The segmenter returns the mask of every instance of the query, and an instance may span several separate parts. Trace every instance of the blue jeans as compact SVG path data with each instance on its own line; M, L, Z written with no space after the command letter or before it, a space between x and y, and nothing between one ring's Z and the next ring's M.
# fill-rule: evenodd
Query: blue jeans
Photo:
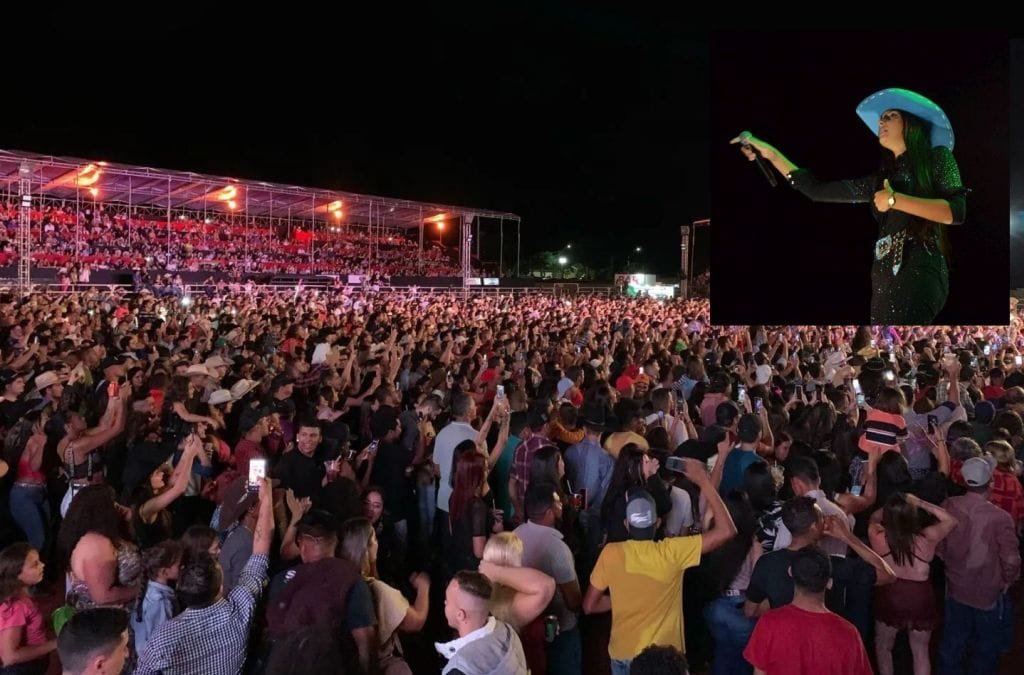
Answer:
M577 675L581 673L582 663L582 647L579 627L577 626L568 631L561 632L547 648L548 666L548 674L553 675Z
M980 610L958 602L947 594L945 608L945 620L939 652L939 665L938 672L942 675L987 675L996 673L1001 655L1008 650L1012 643L1013 614L1008 595L1004 592L991 610Z
M630 668L632 660L625 660L611 659L611 671L612 675L630 675Z
M751 675L752 667L743 657L742 653L746 646L753 631L755 622L744 615L743 610L744 597L719 597L705 606L703 614L714 640L714 651L711 670L712 675Z
M50 515L50 507L45 487L41 486L32 486L16 484L12 486L9 498L9 509L14 520L24 533L28 542L38 551L43 552Z

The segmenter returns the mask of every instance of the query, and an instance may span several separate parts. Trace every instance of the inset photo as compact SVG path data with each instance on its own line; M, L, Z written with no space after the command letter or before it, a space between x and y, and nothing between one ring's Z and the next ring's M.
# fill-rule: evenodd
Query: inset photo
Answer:
M712 38L712 171L711 264L716 276L711 288L711 320L717 324L973 325L1005 323L1009 280L1009 41L1005 33L726 32Z

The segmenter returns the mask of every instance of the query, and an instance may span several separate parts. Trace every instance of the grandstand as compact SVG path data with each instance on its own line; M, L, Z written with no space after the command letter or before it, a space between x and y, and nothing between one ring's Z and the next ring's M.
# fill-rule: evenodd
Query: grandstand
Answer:
M483 272L465 238L480 245L481 236L500 236L502 252L495 276L512 270L505 265L505 233L515 231L517 260L519 215L482 209L112 163L0 150L0 237L0 277L16 277L22 178L27 175L32 279L54 279L64 274L77 278L107 270L171 271L190 277L229 274L235 276L310 275L452 279ZM461 246L441 246L437 232L450 231Z

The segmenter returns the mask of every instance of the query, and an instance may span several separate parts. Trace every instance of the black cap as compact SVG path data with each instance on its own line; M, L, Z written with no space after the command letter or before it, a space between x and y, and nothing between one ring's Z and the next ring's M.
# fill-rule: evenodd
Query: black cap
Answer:
M604 431L607 424L607 416L605 406L596 402L589 402L582 405L580 417L584 426L599 431Z
M706 462L709 458L717 454L717 443L707 440L702 441L694 439L689 439L678 446L675 451L674 455L678 457L689 458L695 459L702 462Z
M1 370L0 371L0 384L4 385L6 386L12 382L18 377L18 373L11 369L6 368Z
M298 535L319 538L337 534L337 523L335 518L330 512L323 509L312 509L304 514L298 523L296 529Z

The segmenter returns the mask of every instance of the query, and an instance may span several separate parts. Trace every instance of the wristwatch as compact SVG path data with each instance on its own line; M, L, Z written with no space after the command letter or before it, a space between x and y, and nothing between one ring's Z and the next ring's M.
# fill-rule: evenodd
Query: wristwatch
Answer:
M895 202L895 192L890 192L889 195L888 200L887 202L890 209L894 208Z

